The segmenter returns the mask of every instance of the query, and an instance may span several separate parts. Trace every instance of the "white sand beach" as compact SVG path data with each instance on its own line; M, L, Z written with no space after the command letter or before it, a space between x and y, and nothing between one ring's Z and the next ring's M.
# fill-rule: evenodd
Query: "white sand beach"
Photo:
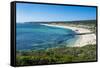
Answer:
M79 39L77 40L76 41L74 45L72 46L75 47L80 47L84 46L88 44L96 44L96 35L92 33L92 34L79 35ZM69 26L64 25L50 24L41 24L43 25L55 27L64 28L70 29L78 33L87 33L92 32L88 29L82 28Z

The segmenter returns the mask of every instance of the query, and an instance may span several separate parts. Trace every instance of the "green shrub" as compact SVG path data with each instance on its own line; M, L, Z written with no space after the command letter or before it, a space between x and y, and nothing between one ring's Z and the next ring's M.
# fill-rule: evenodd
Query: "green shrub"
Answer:
M73 62L88 61L95 61L96 59L96 45L86 45L88 46L80 47L68 47L60 48L62 47L58 48L51 48L46 50L42 50L34 51L35 50L31 51L17 51L16 64L19 65L30 65L43 64L47 64L62 63Z

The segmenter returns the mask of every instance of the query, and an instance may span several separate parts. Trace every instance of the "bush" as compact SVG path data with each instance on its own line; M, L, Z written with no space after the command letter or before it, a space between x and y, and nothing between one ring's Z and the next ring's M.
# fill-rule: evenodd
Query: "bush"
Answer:
M88 46L80 47L71 47L57 48L51 48L46 50L42 50L34 51L35 50L31 51L17 51L16 64L19 65L32 65L43 64L47 64L62 63L73 62L88 61L95 61L96 59L96 45L86 45Z

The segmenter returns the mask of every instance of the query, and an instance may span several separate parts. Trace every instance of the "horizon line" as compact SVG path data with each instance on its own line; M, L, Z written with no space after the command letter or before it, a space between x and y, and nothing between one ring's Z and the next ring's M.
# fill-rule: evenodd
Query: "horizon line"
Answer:
M87 21L96 20L98 19L93 19L89 20L79 20L67 21L28 21L31 22L68 22L79 21ZM15 22L18 23L26 23L24 22Z

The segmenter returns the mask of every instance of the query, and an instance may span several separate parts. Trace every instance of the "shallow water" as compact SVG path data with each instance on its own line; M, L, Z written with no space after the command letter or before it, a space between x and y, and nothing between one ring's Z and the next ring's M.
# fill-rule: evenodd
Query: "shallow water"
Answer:
M38 24L32 23L17 23L16 26L16 49L19 50L32 50L30 49L36 50L45 49L55 47L71 46L73 46L70 44L73 44L77 39L78 38L75 34L75 32L69 29L67 29L55 27L46 26Z

